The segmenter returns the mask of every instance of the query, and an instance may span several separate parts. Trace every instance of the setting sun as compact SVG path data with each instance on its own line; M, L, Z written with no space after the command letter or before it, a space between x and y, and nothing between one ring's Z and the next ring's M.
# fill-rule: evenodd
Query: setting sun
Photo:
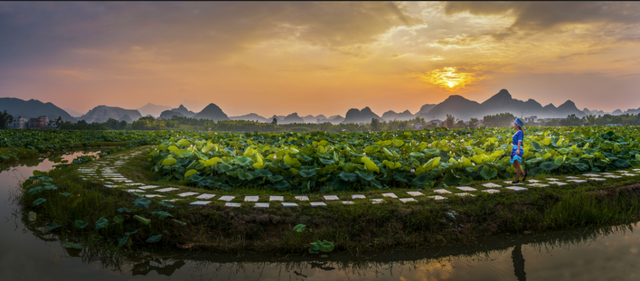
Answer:
M449 87L453 87L454 85L454 83L453 82L449 82L447 83Z

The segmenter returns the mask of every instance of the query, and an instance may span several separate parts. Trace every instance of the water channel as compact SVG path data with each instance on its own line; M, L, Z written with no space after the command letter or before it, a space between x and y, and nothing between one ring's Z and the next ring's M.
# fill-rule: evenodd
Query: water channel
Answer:
M54 236L33 232L23 224L19 210L12 198L18 184L33 174L33 170L49 170L56 164L47 159L18 163L10 167L1 168L0 179L0 280L246 280L640 280L640 233L634 231L638 224L594 229L582 229L537 235L501 235L484 239L471 246L446 246L418 251L398 251L391 253L372 253L355 256L348 253L331 253L325 258L307 255L274 256L249 254L231 255L203 252L172 251L149 254L136 254L134 258L110 259L107 255L62 248ZM76 152L62 156L69 161L80 155L97 153L93 152Z

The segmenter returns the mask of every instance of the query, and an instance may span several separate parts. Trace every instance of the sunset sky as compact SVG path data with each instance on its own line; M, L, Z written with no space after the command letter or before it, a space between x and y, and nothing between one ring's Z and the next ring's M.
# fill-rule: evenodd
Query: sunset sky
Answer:
M424 2L191 2L133 2L64 2L0 2L0 97L33 98L84 113L99 104L134 109L149 103L174 106L184 102L202 106L189 108L197 111L209 103L215 103L231 116L254 113L266 116L296 112L302 116L310 114L344 115L348 109L368 106L379 115L388 110L416 112L423 104L441 102L453 93L481 103L504 87L517 99L534 98L543 105L552 103L557 106L571 98L579 108L608 110L640 108L640 2Z

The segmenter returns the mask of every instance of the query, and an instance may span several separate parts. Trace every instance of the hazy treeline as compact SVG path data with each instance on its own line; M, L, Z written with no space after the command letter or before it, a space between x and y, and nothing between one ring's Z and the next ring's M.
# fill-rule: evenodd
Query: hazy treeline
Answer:
M437 127L435 123L431 123L420 117L406 121L395 120L389 121L381 121L374 118L371 123L361 124L350 123L346 124L340 124L322 123L318 124L306 123L283 124L263 123L252 121L239 120L221 121L216 122L211 120L182 117L174 117L170 119L156 119L152 117L143 117L131 123L110 119L103 123L88 123L82 119L76 123L68 122L61 123L60 129L67 130L173 130L230 131L251 132L255 131L264 132L309 132L316 131L337 132L368 131L387 131L412 129L416 126L428 129ZM574 115L570 115L564 119L557 119L544 122L526 122L525 126L588 126L597 125L601 126L610 124L623 125L640 125L640 114L634 115L629 114L616 116L607 114L602 116L591 115L580 118ZM511 126L516 117L508 112L495 115L488 115L483 118L482 126L489 127L498 127ZM448 128L471 128L479 126L479 120L472 117L468 123L448 114L446 119L441 122Z

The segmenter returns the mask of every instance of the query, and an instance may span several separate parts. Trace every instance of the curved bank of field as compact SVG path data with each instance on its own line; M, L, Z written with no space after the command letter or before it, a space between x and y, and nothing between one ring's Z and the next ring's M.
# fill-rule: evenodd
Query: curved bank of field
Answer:
M327 194L296 194L253 189L235 189L231 191L200 189L156 181L155 174L146 168L149 147L139 147L110 155L86 164L75 164L35 175L23 184L24 192L19 199L24 207L25 220L33 212L37 224L48 230L73 237L68 246L90 243L108 243L116 247L143 247L147 245L186 248L201 248L221 251L306 252L313 241L324 240L332 242L336 250L355 252L423 247L455 243L470 243L481 237L500 233L537 232L576 227L627 223L640 221L640 170L632 169L554 178L540 176L516 187L503 181L486 181L435 190L396 189L365 192L338 192Z

